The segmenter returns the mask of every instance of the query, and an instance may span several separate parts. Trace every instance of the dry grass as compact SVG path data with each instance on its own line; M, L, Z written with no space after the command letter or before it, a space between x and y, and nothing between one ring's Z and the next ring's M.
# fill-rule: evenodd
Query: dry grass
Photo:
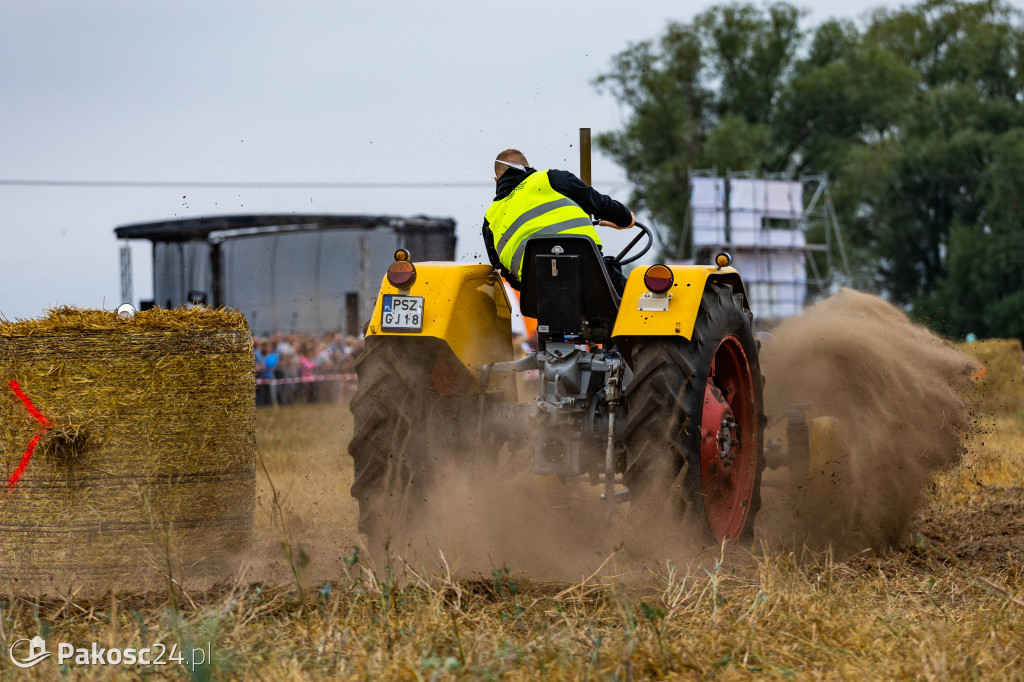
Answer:
M1005 412L1013 413L1024 408L1024 371L1022 371L1022 349L1020 339L986 339L976 342L957 344L957 348L968 354L980 364L975 393L975 406L977 411L982 414Z
M3 598L0 643L6 650L14 640L41 632L54 649L58 641L137 647L159 641L194 646L212 642L213 665L196 669L128 667L118 670L126 680L156 674L225 679L587 679L792 677L802 679L1020 679L1024 642L1024 440L1018 416L996 418L990 432L975 437L962 465L938 477L912 528L917 540L882 556L862 555L841 563L827 555L768 548L761 557L735 552L686 567L640 566L621 555L610 556L603 578L568 584L543 583L498 568L475 579L454 579L446 574L418 575L399 562L371 568L355 551L354 510L345 491L352 472L343 454L347 424L343 407L315 406L260 412L257 439L282 497L298 555L304 548L315 583L301 602L285 571L279 579L253 583L251 574L205 595L181 595L179 610L170 609L166 595L119 595L99 600ZM27 674L6 665L2 674L52 679L109 676L115 670L74 665L62 672L51 657ZM256 531L281 556L264 481ZM334 536L332 549L320 552L317 543Z

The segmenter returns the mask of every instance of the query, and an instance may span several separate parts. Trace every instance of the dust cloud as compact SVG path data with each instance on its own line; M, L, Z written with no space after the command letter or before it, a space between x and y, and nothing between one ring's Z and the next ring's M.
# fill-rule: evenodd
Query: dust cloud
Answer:
M780 325L761 349L761 368L766 377L765 412L776 421L790 404L807 403L815 424L815 444L820 454L812 459L810 476L792 475L785 469L764 472L763 505L755 529L755 546L833 547L839 557L870 548L881 550L904 539L906 527L934 472L956 462L970 417L963 398L974 368L973 361L933 334L911 323L899 310L873 296L846 290ZM668 515L661 523L642 523L622 504L608 521L599 488L584 481L532 475L532 453L495 464L492 452L459 453L438 464L434 481L416 505L412 523L392 534L388 548L368 546L354 526L359 511L347 490L352 481L352 459L344 454L352 420L346 413L343 430L301 457L284 451L271 459L271 469L281 495L294 549L305 563L302 574L309 582L337 578L357 544L362 546L361 561L379 571L388 562L464 577L487 576L503 568L540 580L577 581L605 565L604 574L623 570L626 563L690 565L718 560L720 547L701 547L700 534ZM279 526L271 520L270 490L263 490L256 518L262 550L252 557L252 577L273 582L290 580L291 568L282 555ZM766 438L785 436L785 423L769 428Z
M433 485L419 517L407 534L404 544L392 548L411 563L436 564L441 555L454 575L489 575L496 569L508 568L511 572L524 572L540 580L574 580L590 574L622 544L616 541L616 525L605 523L605 507L599 498L600 488L589 486L585 481L532 475L532 457L519 472L506 477L498 471L468 476L463 472L452 472Z
M904 540L904 530L934 472L954 464L962 452L963 436L971 421L965 399L975 362L924 328L911 323L904 314L878 297L845 289L838 294L809 308L804 315L784 321L763 345L760 357L765 380L765 410L771 425L791 404L810 403L809 414L817 419L812 437L812 452L808 478L778 470L765 472L765 503L759 525L761 538L771 542L787 536L808 542L813 548L829 545L841 556L868 548L880 550ZM779 427L773 428L765 437L776 437Z
M573 581L591 574L623 546L620 538L626 525L625 507L607 524L606 507L599 498L600 488L588 485L584 480L532 475L532 450L529 458L490 470L479 462L470 467L456 455L447 462L439 462L431 485L413 506L412 519L391 528L386 539L370 540L357 531L358 506L347 490L352 481L351 458L336 455L339 467L321 465L304 467L292 465L291 470L272 472L281 501L280 512L276 509L271 488L264 483L257 511L257 543L242 563L249 579L270 583L292 582L294 561L304 583L315 584L367 568L382 576L387 569L409 578L407 570L448 573L457 578L490 577L495 570L529 574L533 579ZM280 522L283 517L289 535L286 548ZM494 458L479 456L489 464ZM330 491L320 490L329 481Z

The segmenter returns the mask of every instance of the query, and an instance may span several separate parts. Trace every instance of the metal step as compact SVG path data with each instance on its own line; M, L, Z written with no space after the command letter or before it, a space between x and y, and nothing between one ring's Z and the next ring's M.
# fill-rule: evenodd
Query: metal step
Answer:
M615 503L620 503L629 502L631 498L629 489L623 488L614 492L612 501ZM602 501L606 500L606 495L602 492L599 497Z

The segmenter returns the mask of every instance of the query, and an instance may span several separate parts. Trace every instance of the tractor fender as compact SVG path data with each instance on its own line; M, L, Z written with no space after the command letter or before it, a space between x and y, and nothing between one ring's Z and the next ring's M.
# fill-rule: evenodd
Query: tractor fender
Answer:
M384 277L365 334L367 338L374 336L426 337L439 339L447 344L456 358L476 379L481 365L512 360L511 307L501 280L490 265L460 264L445 262L415 262L416 275L412 285L402 289L395 287ZM414 332L385 331L381 328L383 297L387 294L424 297L422 330ZM497 388L503 381L503 377L491 377L491 388Z
M737 270L732 267L719 268L713 265L667 265L673 275L673 284L669 291L660 296L651 294L644 283L644 274L647 268L642 266L634 269L628 278L612 334L613 340L621 347L629 347L635 337L681 337L689 340L692 336L702 297L708 282L718 282L730 284L735 292L743 294L743 308L750 309L744 286Z

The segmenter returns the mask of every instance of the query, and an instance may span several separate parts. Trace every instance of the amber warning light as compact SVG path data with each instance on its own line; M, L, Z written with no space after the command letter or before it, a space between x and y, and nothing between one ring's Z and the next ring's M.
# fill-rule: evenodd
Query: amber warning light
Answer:
M649 266L644 275L644 283L648 290L654 293L659 294L665 293L672 287L674 279L672 272L666 265L660 264Z

